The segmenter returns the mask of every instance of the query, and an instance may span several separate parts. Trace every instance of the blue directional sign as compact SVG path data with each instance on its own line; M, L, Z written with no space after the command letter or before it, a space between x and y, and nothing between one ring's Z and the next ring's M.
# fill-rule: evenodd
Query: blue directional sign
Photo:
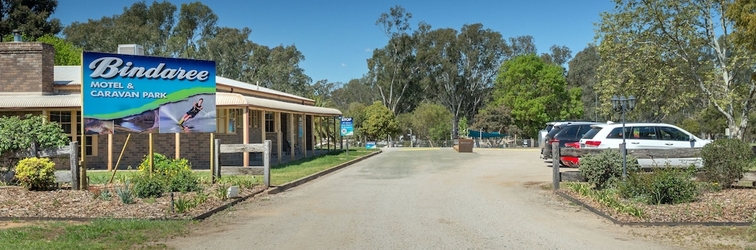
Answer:
M353 118L351 117L342 117L341 120L341 136L349 136L353 135Z

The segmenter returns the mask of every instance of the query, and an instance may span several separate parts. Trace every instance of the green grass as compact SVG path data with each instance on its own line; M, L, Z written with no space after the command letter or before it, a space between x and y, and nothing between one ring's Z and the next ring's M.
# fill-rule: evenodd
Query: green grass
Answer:
M345 151L334 151L328 154L313 158L303 159L275 166L271 168L271 185L281 185L310 175L330 168L349 161L369 154L377 150L369 150L362 148L350 149L347 156Z
M313 158L306 158L271 167L271 181L272 185L280 185L312 174L335 166L342 163L367 155L378 150L356 149L349 149L349 156L343 151L334 151L330 153ZM104 184L108 182L113 172L104 170L88 170L87 174L90 184ZM117 181L123 178L130 178L137 170L117 170L113 181ZM195 170L194 172L199 175L200 179L206 182L210 179L211 175L209 170ZM233 178L241 178L256 179L259 184L262 180L262 176L248 176L238 175Z
M174 221L129 220L115 219L101 219L88 223L52 222L44 222L36 225L0 230L0 249L132 249L136 246L143 246L143 248L161 249L166 247L161 245L146 246L145 243L152 242L176 236L186 235L189 231L188 226L194 222L186 220Z
M287 183L333 167L337 165L369 154L378 150L368 150L361 147L356 149L350 149L348 156L343 149L313 158L306 158L280 165L272 166L271 171L271 185L279 185ZM113 172L104 170L91 170L86 172L89 179L89 184L95 185L106 184L110 179ZM117 170L114 179L114 183L125 178L129 179L137 170ZM209 183L211 176L209 170L195 170L194 172L198 174L203 183ZM262 176L235 176L235 178L240 178L255 179L256 183L262 183Z
M94 185L99 185L106 184L110 179L113 173L112 171L102 170L90 170L86 172L89 179L89 184ZM118 180L129 179L135 174L137 170L117 170L114 178L114 182L120 182ZM199 178L201 183L210 183L211 174L209 170L194 170L194 172ZM261 176L249 176L239 175L237 176L224 176L224 178L227 177L231 179L247 179L254 180L258 183L262 183L261 180L262 180Z

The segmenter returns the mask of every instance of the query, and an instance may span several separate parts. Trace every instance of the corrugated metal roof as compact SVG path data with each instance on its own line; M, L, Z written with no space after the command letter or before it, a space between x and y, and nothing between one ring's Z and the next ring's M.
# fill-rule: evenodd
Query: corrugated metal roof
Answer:
M256 91L264 93L288 97L300 100L309 101L314 101L314 100L280 91L258 86L253 84L243 82L219 76L216 76L216 84L220 84L251 91ZM54 81L56 85L81 85L82 75L81 76L82 71L81 66L54 66Z
M82 75L81 66L54 66L54 83L57 85L81 85Z
M323 115L341 115L342 113L336 109L305 105L260 98L245 96L235 93L228 93L218 92L216 95L216 106L249 106L278 111ZM81 94L57 95L43 95L0 95L0 109L37 108L76 108L81 107Z
M271 110L287 112L312 114L323 115L342 115L341 111L337 109L305 105L274 100L240 95L242 94L219 92L216 95L216 106L248 106Z
M6 108L10 109L17 108L53 108L76 107L81 107L81 94L61 95L39 95L0 95L0 108Z
M248 105L243 95L235 93L216 92L216 106L246 106Z
M264 87L258 86L254 84L248 83L243 82L223 77L219 76L216 76L216 83L217 83L233 87L252 91L256 91L271 94L289 97L301 100L310 101L314 101L314 100L291 94L284 92L271 89Z

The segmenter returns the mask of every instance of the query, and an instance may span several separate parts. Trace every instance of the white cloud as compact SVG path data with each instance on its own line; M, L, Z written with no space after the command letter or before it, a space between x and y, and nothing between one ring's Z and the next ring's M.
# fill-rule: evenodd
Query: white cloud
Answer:
M372 49L371 48L367 48L366 47L365 52L372 52Z
M341 67L346 67L347 65L345 63L341 63Z

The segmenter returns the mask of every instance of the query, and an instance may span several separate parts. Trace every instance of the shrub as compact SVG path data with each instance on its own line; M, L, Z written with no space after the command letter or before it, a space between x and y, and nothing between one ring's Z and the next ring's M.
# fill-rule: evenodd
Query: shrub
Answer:
M152 173L171 177L185 171L191 171L191 167L187 159L172 159L158 153L153 153L153 166ZM143 160L138 167L138 171L144 173L149 173L149 154L143 158Z
M743 177L745 170L749 167L753 154L749 145L741 140L735 139L718 139L704 146L700 153L703 160L703 178L707 181L721 184L722 187L729 188L737 180Z
M187 172L182 172L178 174L167 180L168 184L168 190L172 192L180 192L184 193L187 192L191 192L200 190L199 179L193 172L189 171Z
M35 157L23 159L17 163L15 176L20 184L30 190L50 190L55 188L55 163L46 158L38 158Z
M159 177L155 176L151 176L143 173L135 175L132 179L134 184L133 189L136 196L140 198L157 197L161 196L165 189L165 185L163 179Z
M622 196L626 198L636 198L641 200L648 204L675 204L689 202L693 201L698 195L698 187L692 179L695 172L695 168L683 169L668 167L657 169L650 173L642 172L636 172L629 174L627 181L622 184L619 189Z
M623 158L619 151L620 150L608 149L597 154L589 155L580 159L579 171L586 178L588 182L594 185L596 189L603 189L614 179L622 177L623 168L622 163ZM637 160L634 156L628 155L627 158L627 172L629 173L638 171L640 167L637 162Z
M154 153L153 160L152 178L156 178L163 181L166 185L164 189L171 192L189 192L196 191L200 188L199 183L199 178L192 172L190 164L187 159L172 159L158 153ZM149 160L146 155L138 168L139 172L144 175L150 175L149 164Z
M27 114L25 117L15 116L4 116L0 117L0 173L11 170L7 167L17 166L18 159L14 154L22 152L34 147L38 150L49 148L53 148L65 145L69 140L60 125L54 122L50 122L43 116Z

